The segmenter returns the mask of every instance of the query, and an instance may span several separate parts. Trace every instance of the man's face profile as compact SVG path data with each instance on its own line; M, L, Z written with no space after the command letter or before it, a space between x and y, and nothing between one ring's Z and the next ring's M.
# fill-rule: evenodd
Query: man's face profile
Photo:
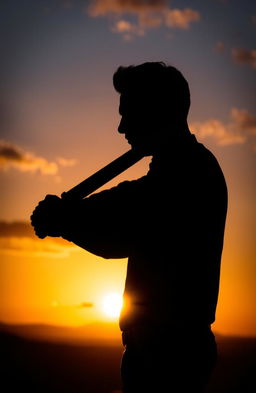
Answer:
M156 110L150 97L144 97L135 93L130 93L128 94L121 94L120 101L119 111L121 118L118 130L119 133L124 134L128 142L133 148L145 151L145 153L149 155L152 153L152 149L154 145L154 141L157 135L157 131L159 131L160 120Z

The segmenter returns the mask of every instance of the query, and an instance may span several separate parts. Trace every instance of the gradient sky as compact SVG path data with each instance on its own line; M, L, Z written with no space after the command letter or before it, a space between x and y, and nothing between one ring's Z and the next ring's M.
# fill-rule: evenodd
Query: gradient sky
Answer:
M165 61L180 69L190 84L192 102L189 119L191 130L217 157L225 174L229 190L229 207L223 255L220 294L215 329L223 333L247 335L256 334L256 321L254 309L255 291L255 167L256 145L255 79L256 67L256 6L254 1L222 0L189 1L81 0L11 0L0 4L1 62L1 105L0 176L2 192L0 196L1 304L0 320L7 322L38 322L62 324L81 324L97 320L106 320L100 309L103 295L112 292L122 293L126 271L126 260L105 261L65 242L54 239L39 240L34 237L29 227L29 217L36 204L48 193L59 195L129 148L122 136L117 133L119 97L112 87L112 75L119 65L138 64L147 61ZM147 171L149 159L145 159L109 184L115 184L124 178L137 178Z

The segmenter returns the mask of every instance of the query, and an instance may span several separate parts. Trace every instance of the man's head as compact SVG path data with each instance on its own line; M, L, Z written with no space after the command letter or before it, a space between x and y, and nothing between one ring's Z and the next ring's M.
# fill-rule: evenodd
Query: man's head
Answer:
M181 134L187 125L187 117L190 105L190 94L187 81L177 69L162 62L149 62L137 66L119 67L113 77L113 83L115 88L120 94L120 104L119 111L122 118L118 129L120 133L124 133L126 138L131 145L136 148L143 149L146 153L151 154L157 146L162 145L174 135L176 136L180 130Z

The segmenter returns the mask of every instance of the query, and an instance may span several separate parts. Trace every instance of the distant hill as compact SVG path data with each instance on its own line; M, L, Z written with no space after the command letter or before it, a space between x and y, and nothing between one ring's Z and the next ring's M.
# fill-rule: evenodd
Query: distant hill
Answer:
M94 323L77 327L55 326L43 324L8 324L0 323L0 332L10 333L15 336L28 339L39 340L54 342L68 342L74 344L106 344L117 345L121 344L121 334L117 324L109 322L110 323Z
M6 324L0 322L0 332L6 332L18 337L22 337L27 339L40 340L54 342L67 342L75 344L93 344L97 343L104 344L121 344L121 333L118 324L113 322L96 322L89 324L75 327L41 324ZM243 339L243 337L224 336L215 332L217 342L221 342L225 341L226 345L234 339L236 340ZM244 337L245 340L255 341L256 338L252 338Z
M54 341L39 340L22 338L7 332L1 331L0 336L0 350L1 372L0 389L1 393L9 393L21 391L28 393L79 393L83 392L90 393L104 393L121 392L120 385L121 387L119 368L122 351L121 345L108 345L96 344L89 341L80 345L76 341L63 343Z

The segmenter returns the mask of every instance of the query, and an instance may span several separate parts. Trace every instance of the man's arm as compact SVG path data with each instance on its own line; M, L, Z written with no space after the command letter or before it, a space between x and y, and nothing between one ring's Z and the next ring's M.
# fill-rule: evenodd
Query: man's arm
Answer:
M40 237L40 233L47 233L48 236L60 236L97 255L107 258L124 258L128 256L131 243L131 234L129 229L132 224L131 206L134 211L134 204L132 200L136 195L136 185L137 181L131 182L124 182L113 188L93 195L83 200L73 201L64 200L52 195L48 195L43 202L41 201L31 217L32 225L34 226L36 234Z

